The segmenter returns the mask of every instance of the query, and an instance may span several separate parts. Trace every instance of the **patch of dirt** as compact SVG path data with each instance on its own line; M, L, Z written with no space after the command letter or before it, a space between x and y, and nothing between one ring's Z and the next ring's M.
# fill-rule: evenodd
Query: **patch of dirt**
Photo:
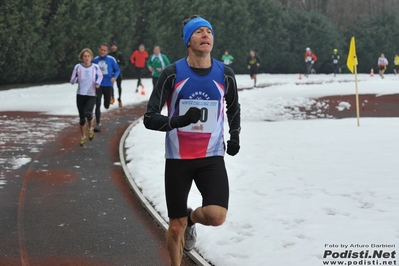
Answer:
M320 118L357 118L356 103L356 95L339 95L337 96L331 96L314 99L314 104L310 107L305 108L303 107L299 110L305 113L307 119ZM360 117L399 117L399 94L396 94L379 96L375 94L369 94L367 95L359 95L359 111Z

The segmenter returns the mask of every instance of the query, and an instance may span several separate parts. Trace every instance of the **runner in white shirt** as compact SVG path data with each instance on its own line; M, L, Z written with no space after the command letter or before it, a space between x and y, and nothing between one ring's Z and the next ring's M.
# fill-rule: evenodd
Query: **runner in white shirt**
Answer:
M81 135L80 146L83 146L86 140L86 119L88 126L89 130L88 134L90 142L94 137L93 125L92 123L94 106L96 102L96 89L98 89L103 78L103 75L98 65L93 63L92 64L93 55L92 51L88 48L84 48L79 54L78 59L83 62L76 64L73 70L70 81L72 85L73 84L78 83L77 96L77 106L79 114L79 119L80 131Z
M382 53L380 57L378 59L378 64L377 62L379 69L379 74L383 80L384 77L384 73L386 69L386 67L388 64L388 60L386 59L384 54Z

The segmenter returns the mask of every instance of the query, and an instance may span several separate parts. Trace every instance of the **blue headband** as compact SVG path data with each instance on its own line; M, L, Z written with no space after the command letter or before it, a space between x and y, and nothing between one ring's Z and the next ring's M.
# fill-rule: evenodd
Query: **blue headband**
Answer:
M212 36L213 34L213 30L211 24L206 20L200 17L198 17L191 20L184 26L183 31L183 35L184 43L188 48L188 43L194 31L201 27L208 27L212 32Z

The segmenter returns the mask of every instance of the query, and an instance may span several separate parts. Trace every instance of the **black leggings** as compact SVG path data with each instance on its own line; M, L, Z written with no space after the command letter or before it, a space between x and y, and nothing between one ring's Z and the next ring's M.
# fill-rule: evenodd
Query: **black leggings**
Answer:
M86 118L90 122L93 118L93 112L94 106L96 102L96 96L81 95L77 94L76 100L78 112L79 112L79 123L82 127L86 122Z
M140 68L136 67L135 69L136 73L136 76L138 80L137 82L137 86L138 88L141 84L142 85L141 79L143 72L144 68Z
M116 80L116 82L118 90L118 101L121 101L122 87L121 88L122 78L120 74ZM114 96L114 87L112 90L112 98L116 98Z
M312 64L310 61L308 62L306 62L306 73L307 75L311 74Z
M334 74L337 74L339 69L338 66L338 64L334 64Z
M112 95L113 87L101 86L96 90L97 97L96 98L96 105L95 109L96 123L99 124L100 124L101 113L100 106L101 108L102 97L104 94L104 108L107 109L109 108L110 104L111 97Z

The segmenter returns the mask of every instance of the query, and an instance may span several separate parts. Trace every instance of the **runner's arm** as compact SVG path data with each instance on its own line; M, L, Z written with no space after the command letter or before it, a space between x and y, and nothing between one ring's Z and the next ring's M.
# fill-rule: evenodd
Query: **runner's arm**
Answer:
M162 54L163 60L164 58L165 67L169 65L170 65L170 61L166 55Z
M136 56L135 52L133 52L130 57L130 61L132 65L133 64L134 66L135 62L135 56Z
M144 124L147 129L155 130L160 131L169 131L177 127L178 123L178 117L170 117L160 114L169 96L172 92L175 79L176 75L176 69L173 63L165 68L162 72L160 77L151 95L147 106L147 110L144 116Z
M76 83L78 80L78 72L79 64L78 64L74 67L71 77L70 82L72 85Z
M113 74L113 78L117 79L119 77L120 73L120 69L118 64L115 58L112 62L114 63L112 63L113 65L113 69L114 73Z
M97 65L95 66L96 72L96 76L95 85L100 85L102 81L103 77L102 71L101 70L99 66Z
M235 77L234 71L229 67L225 67L225 76L226 92L225 96L226 104L227 111L226 112L228 120L229 127L230 139L235 139L239 142L239 136L241 129L240 122L241 124L240 111L240 107L238 93L237 83Z
M152 56L147 60L146 64L148 69L150 69L151 73L153 69L152 63L153 65L153 57Z

